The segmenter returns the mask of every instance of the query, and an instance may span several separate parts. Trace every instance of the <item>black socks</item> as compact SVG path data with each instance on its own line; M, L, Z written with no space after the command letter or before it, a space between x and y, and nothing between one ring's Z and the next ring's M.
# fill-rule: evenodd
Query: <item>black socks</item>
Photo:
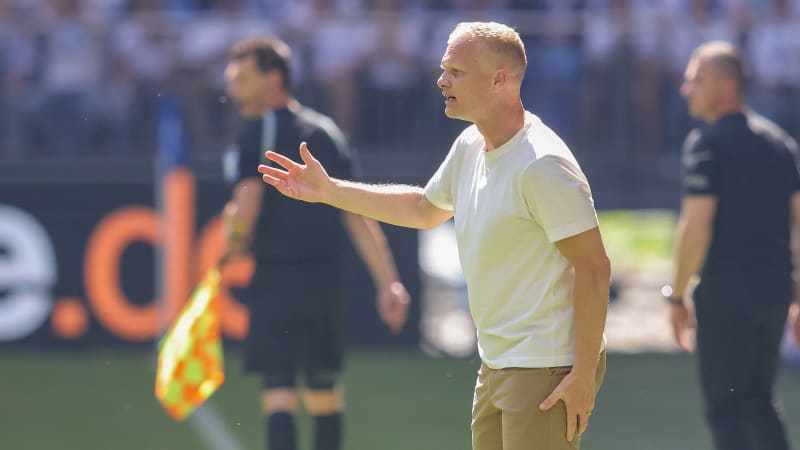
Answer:
M333 413L335 414L320 416L314 416L314 423L315 429L313 450L339 450L341 445L342 435L342 413Z
M295 424L294 416L288 412L275 412L266 418L266 425L267 449L272 450L297 450ZM335 413L330 415L318 416L313 416L314 424L314 437L313 450L340 450L342 438L342 413Z
M283 411L270 414L266 419L267 448L270 450L296 450L296 438L294 416L288 412Z

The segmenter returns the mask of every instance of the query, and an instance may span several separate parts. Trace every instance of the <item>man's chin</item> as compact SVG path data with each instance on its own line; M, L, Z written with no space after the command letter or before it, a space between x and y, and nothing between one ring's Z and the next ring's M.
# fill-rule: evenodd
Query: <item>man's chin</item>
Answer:
M461 120L466 122L475 123L471 119L460 114L458 114L452 111L448 111L446 108L444 112L445 116L451 119L457 120Z
M253 110L251 110L240 108L239 111L240 116L245 119L252 119L257 118L261 115L259 113Z
M693 105L689 105L689 110L688 112L690 116L691 117L695 119L701 119L703 114L701 113L703 112L696 107L691 106Z

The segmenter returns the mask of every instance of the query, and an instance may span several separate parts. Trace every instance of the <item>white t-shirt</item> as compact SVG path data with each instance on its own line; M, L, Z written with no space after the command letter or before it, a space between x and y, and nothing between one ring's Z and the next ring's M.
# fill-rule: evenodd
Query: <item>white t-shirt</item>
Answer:
M425 187L425 196L434 206L453 212L460 259L467 285L470 308L477 329L479 350L483 363L492 368L521 367L551 367L572 365L574 359L573 300L574 275L570 264L555 246L555 242L596 227L598 222L588 182L566 144L536 116L526 111L524 127L505 144L489 152L484 151L485 141L475 125L467 128L455 141L448 155Z

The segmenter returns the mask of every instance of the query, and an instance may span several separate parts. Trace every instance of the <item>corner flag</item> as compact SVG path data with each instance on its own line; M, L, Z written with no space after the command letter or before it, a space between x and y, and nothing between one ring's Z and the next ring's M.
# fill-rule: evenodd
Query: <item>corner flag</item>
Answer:
M164 408L175 420L182 421L211 396L224 381L224 370L223 349L220 331L220 316L217 306L217 296L220 284L220 271L216 268L209 271L198 286L159 345L158 365L156 376L155 395Z

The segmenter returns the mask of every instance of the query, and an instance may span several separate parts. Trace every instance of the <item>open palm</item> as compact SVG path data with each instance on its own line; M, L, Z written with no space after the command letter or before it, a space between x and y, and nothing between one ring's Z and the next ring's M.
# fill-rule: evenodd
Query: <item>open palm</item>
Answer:
M309 202L325 202L326 187L331 181L323 166L311 154L305 142L301 142L299 149L299 153L304 164L299 164L280 154L270 151L265 152L266 158L276 163L281 168L260 164L258 170L261 174L264 182L274 187L280 192L288 197Z

